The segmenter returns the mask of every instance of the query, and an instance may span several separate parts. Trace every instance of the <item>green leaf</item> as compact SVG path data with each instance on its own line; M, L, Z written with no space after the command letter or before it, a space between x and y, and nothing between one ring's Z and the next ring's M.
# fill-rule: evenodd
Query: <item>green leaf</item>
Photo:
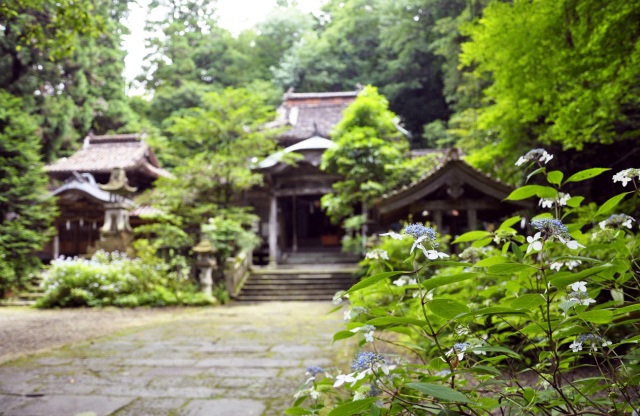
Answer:
M540 198L557 198L557 191L553 188L545 186L535 185L526 185L512 191L509 196L506 197L505 200L521 200L536 196Z
M613 312L609 310L593 310L581 313L575 316L575 318L581 319L587 322L599 324L604 324L611 323L613 316Z
M290 415L306 415L313 414L312 412L306 409L297 407L291 407L293 408L286 409L283 414Z
M454 244L472 241L478 240L484 238L491 236L491 233L490 233L486 231L471 231L465 233L461 235L452 242L452 244Z
M480 309L458 317L459 318L464 318L468 316L474 316L474 317L490 315L514 315L527 314L527 310L509 308L500 306L489 307Z
M391 325L389 324L395 325L399 324L406 325L414 325L420 327L426 326L427 322L419 319L404 317L390 317L382 317L374 318L368 321L367 320L367 324L378 326Z
M470 311L470 308L466 305L460 302L456 301L452 299L434 299L427 304L428 308L436 315L442 317L446 319L452 319L459 315L471 312Z
M582 202L585 198L581 196L573 196L575 197L571 197L566 203L567 206L574 208L579 207Z
M503 264L508 262L509 258L505 256L501 255L496 255L498 256L494 256L483 259L479 261L474 264L474 267L489 267L496 264Z
M500 275L510 275L526 270L537 270L537 268L526 264L518 263L505 263L501 264L496 264L489 267L487 271L489 274Z
M355 333L350 331L338 331L340 332L336 332L333 337L333 342L340 340L349 338L355 335Z
M357 414L367 409L379 398L375 397L361 400L352 401L350 402L344 403L334 408L327 416L349 416Z
M472 243L472 247L479 248L485 247L493 241L493 238L489 237L490 238L486 238L478 240Z
M462 403L472 403L463 393L445 386L435 384L415 382L417 383L408 383L406 386L432 397L441 400Z
M564 183L573 182L577 182L592 178L599 175L604 172L610 170L610 168L590 168L592 169L587 169L576 173L570 176Z
M600 206L596 213L596 216L601 215L607 213L613 209L624 199L626 195L630 193L631 192L629 192L625 193L619 194L611 198L604 203Z
M640 310L640 303L636 304L623 307L622 307L614 311L614 313L616 316L628 313L635 311Z
M556 171L549 172L547 175L547 181L551 184L556 185L560 185L562 181L564 175L562 171L554 170Z
M483 346L481 347L474 347L472 351L496 352L515 357L520 358L521 356L517 353L507 348L498 346Z
M522 219L520 216L515 216L507 219L502 222L498 229L506 229L511 227Z
M546 302L543 296L539 294L526 294L517 298L510 303L510 308L521 309L526 309L531 310L538 306L543 304Z
M474 272L467 272L463 273L449 275L443 275L434 277L423 282L422 285L427 291L435 288L454 283L466 280L480 276L480 273Z
M396 276L404 274L409 274L412 272L400 271L393 271L391 272L385 272L375 275L366 278L353 285L350 289L345 292L344 295L349 294L362 289L373 285L383 280Z
M602 265L583 270L577 273L563 272L559 273L555 275L550 280L550 284L559 289L563 289L567 286L573 283L581 280L589 276L596 274L612 267L612 264L607 263Z

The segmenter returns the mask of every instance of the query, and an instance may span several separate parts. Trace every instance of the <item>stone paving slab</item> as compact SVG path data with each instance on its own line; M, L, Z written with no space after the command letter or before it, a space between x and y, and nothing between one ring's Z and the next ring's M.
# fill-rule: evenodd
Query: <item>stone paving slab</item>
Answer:
M152 415L195 416L280 416L293 402L293 395L305 378L306 367L311 365L336 366L345 371L353 355L353 344L332 343L332 333L343 329L342 313L326 315L334 306L327 302L275 302L255 304L242 304L204 309L167 322L160 322L92 341L5 363L0 366L0 416L141 416Z

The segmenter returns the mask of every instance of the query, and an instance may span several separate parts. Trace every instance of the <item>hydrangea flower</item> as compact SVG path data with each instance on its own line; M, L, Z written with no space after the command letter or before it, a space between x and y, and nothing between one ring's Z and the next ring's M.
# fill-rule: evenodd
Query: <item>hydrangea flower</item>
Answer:
M374 332L376 329L376 327L372 325L363 325L365 326L358 327L351 330L350 332L356 333L359 332L364 332L364 337L366 342L373 342L373 336Z
M344 312L344 320L351 320L355 314L355 316L356 316L360 314L364 314L368 313L368 309L358 306L356 306Z
M404 275L394 281L393 280L393 284L399 287L401 287L407 285L415 285L417 284L417 280L406 275Z
M380 249L375 249L368 252L367 251L366 258L369 259L376 259L389 260L388 252L386 250Z
M570 194L566 193L559 192L557 198L544 198L540 199L539 204L542 208L549 208L549 209L554 207L554 205L561 206L566 206L567 202L571 198Z
M446 352L446 356L457 355L458 360L460 361L464 359L464 353L467 349L471 347L471 344L467 343L468 342L464 342L462 343L458 343L454 344L452 348L448 351Z
M590 298L586 291L573 291L569 293L568 294L569 301L573 301L578 303L578 304L587 306L592 303L596 303L595 299Z
M431 260L440 259L449 257L448 254L437 251L433 249L438 246L436 239L436 234L434 230L419 223L409 225L403 230L405 235L409 235L414 238L414 242L410 251L411 254L417 248L421 249L427 258ZM379 236L389 236L395 239L402 239L403 235L393 232L384 233ZM429 245L431 249L425 248L425 243Z
M620 226L626 227L630 229L632 228L632 222L636 222L634 218L628 215L624 214L614 214L605 220L604 220L599 223L600 228L603 230L607 227L622 227Z
M571 239L567 228L559 219L541 219L531 221L531 225L539 231L532 237L528 236L526 241L530 244L526 252L528 253L532 250L538 251L542 249L542 240L548 240L557 239L571 249L583 248L586 247Z
M560 269L564 266L565 266L570 270L578 266L582 263L580 260L569 260L571 261L561 262L552 262L549 267L553 270L560 271Z
M582 281L579 281L572 283L570 286L573 291L578 292L587 292L586 286L586 282Z
M546 152L546 150L540 148L538 149L533 149L528 152L523 156L522 155L514 165L519 166L527 162L533 161L547 164L554 156Z
M336 381L333 386L337 388L341 386L345 383L351 383L351 386L355 385L357 381L363 379L366 374L366 372L362 372L356 375L356 372L352 372L354 373L345 374L341 374L336 376Z
M306 375L310 375L314 377L319 374L325 373L325 371L322 367L316 366L311 366L307 367Z
M354 394L354 401L363 399L367 398L376 397L382 394L382 392L374 382L370 384L361 386Z
M612 343L597 335L589 333L585 333L578 336L569 347L573 352L578 352L582 350L584 344L589 344L590 348L590 353L597 351L599 346L603 348L608 346L612 344Z
M613 175L612 179L614 183L621 182L622 186L626 186L629 181L633 181L636 176L640 181L640 169L636 168L631 168L629 169L623 170Z
M373 352L364 352L360 351L356 356L352 364L352 370L356 371L363 371L370 370L376 368L382 367L385 363L384 357L377 353Z

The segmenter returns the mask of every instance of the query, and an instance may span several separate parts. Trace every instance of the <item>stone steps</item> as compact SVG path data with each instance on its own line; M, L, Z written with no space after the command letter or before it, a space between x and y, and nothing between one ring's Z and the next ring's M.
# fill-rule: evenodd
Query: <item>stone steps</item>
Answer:
M236 300L243 301L331 301L336 292L349 289L354 282L352 275L354 269L353 265L349 268L344 265L340 267L323 267L313 268L306 266L271 269L254 270L243 286Z

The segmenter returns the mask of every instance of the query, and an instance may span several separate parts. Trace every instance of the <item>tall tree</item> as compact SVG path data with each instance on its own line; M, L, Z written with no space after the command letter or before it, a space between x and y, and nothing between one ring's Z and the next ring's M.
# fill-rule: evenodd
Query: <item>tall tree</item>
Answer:
M42 248L53 234L52 221L56 212L54 202L48 195L46 187L46 179L39 153L40 144L35 132L35 124L29 116L23 113L21 100L4 91L0 91L0 298L4 297L7 291L20 288L29 280L29 276L39 264L34 252Z
M4 52L0 57L0 87L23 99L25 110L35 117L39 126L38 132L43 143L43 152L48 160L54 159L59 153L72 150L83 136L92 128L99 133L123 128L133 120L133 114L129 111L124 91L124 80L121 75L124 64L124 51L120 50L121 35L126 30L120 21L127 12L129 0L87 1L74 2L18 2L12 13L3 12L4 24L0 33L0 47ZM33 36L34 42L24 41L27 36Z
M586 146L600 145L626 140L636 140L640 133L640 91L637 80L640 76L640 68L637 64L640 59L640 28L637 23L640 19L640 0L603 2L595 0L533 1L516 0L512 2L492 2L485 10L482 19L469 28L470 41L463 45L462 63L472 66L479 77L489 74L493 83L483 91L485 106L480 109L473 126L482 133L481 150L474 155L474 162L489 169L502 165L495 160L513 161L524 146L556 144L565 149L582 149Z
M367 230L366 226L368 219L367 214L371 201L395 185L400 176L400 163L408 148L408 143L397 127L397 116L388 109L388 102L384 96L380 95L375 87L367 86L344 112L344 117L331 134L336 146L327 150L322 157L321 170L340 175L344 178L333 185L333 192L323 196L320 202L333 222L338 222L346 218L345 225L349 232L361 230L362 240L358 243L350 245L352 249L361 249Z

